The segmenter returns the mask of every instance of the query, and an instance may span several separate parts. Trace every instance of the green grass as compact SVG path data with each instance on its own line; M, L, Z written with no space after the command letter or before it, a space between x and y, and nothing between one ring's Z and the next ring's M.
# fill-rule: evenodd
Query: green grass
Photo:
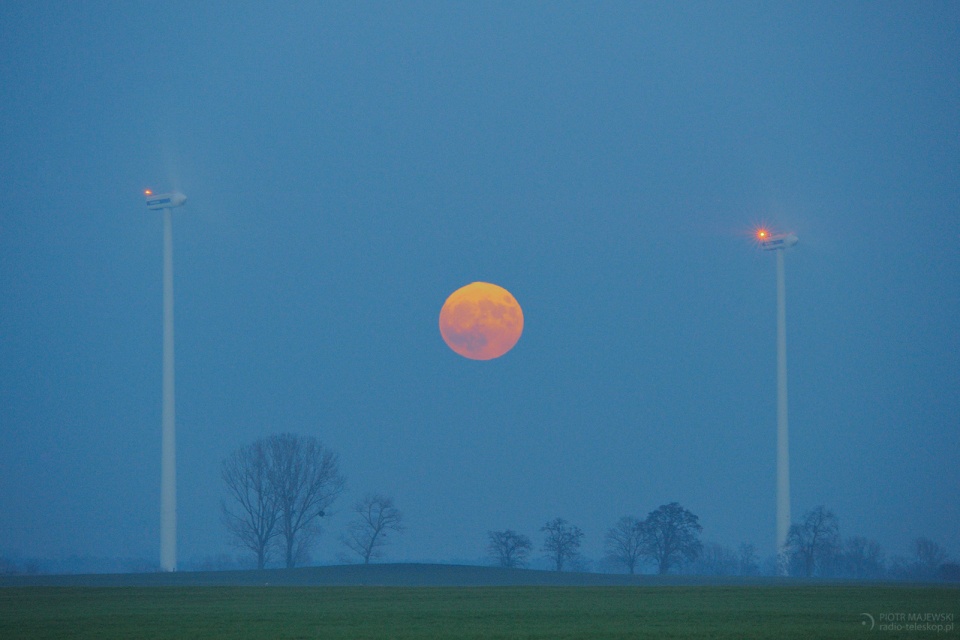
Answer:
M883 612L960 614L960 590L947 587L810 585L804 586L540 587L0 587L0 638L95 638L99 640L142 638L212 639L221 638L351 638L485 638L566 639L579 638L803 638L957 638L957 631L934 633L869 630L861 624L864 611L878 617Z

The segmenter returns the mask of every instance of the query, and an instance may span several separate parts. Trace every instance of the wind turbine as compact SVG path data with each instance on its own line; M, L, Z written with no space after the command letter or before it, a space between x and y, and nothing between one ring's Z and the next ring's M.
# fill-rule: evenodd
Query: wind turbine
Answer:
M176 571L177 560L176 547L176 454L174 362L173 263L172 234L172 209L183 206L187 197L179 192L156 194L147 189L144 193L148 210L162 210L164 215L163 292L163 346L162 411L161 480L161 519L160 566L163 571Z
M789 566L786 549L786 544L791 522L790 505L789 456L789 443L787 399L786 331L784 251L798 243L798 238L794 233L778 234L771 234L767 229L761 228L756 231L757 241L763 250L776 252L777 266L777 496L776 533L778 571L780 575L789 575Z

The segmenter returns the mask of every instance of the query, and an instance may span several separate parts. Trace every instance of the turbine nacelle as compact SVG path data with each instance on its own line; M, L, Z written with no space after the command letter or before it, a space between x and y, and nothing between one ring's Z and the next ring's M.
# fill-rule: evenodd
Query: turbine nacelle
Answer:
M797 236L793 233L777 234L772 234L768 231L764 229L759 229L756 234L758 243L762 249L768 251L785 249L796 245L799 241Z
M173 192L161 194L155 194L150 190L146 190L144 193L148 210L155 210L170 209L183 206L188 198L180 192Z

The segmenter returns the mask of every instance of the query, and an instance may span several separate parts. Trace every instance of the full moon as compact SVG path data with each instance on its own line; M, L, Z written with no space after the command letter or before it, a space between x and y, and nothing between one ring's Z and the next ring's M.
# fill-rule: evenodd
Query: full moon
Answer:
M440 332L447 345L456 353L467 358L477 360L488 360L500 357L514 347L521 335L523 328L523 314L520 306L510 292L500 286L483 282L474 282L454 291L446 300L440 312L439 323Z

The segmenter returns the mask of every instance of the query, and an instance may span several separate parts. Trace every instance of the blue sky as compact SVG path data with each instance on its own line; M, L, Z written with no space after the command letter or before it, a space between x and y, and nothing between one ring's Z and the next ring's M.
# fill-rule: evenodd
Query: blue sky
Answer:
M731 3L36 3L7 2L0 7L0 179L0 554L153 557L158 556L161 329L161 218L143 207L142 189L181 189L190 201L174 218L180 559L232 551L218 517L220 460L242 444L282 430L314 435L339 453L348 484L313 558L332 561L353 500L368 491L388 493L405 513L409 530L387 550L391 560L468 559L482 556L486 530L512 528L540 541L539 526L560 515L584 529L586 554L600 558L603 533L618 520L676 500L700 516L706 540L773 551L775 528L775 261L752 245L749 231L759 222L801 237L786 260L793 515L823 503L838 513L843 534L876 537L891 554L905 554L913 537L928 536L960 555L960 398L960 232L960 8L951 2ZM513 351L493 362L468 361L446 348L436 327L440 307L451 291L478 279L510 289L524 309L525 333Z

